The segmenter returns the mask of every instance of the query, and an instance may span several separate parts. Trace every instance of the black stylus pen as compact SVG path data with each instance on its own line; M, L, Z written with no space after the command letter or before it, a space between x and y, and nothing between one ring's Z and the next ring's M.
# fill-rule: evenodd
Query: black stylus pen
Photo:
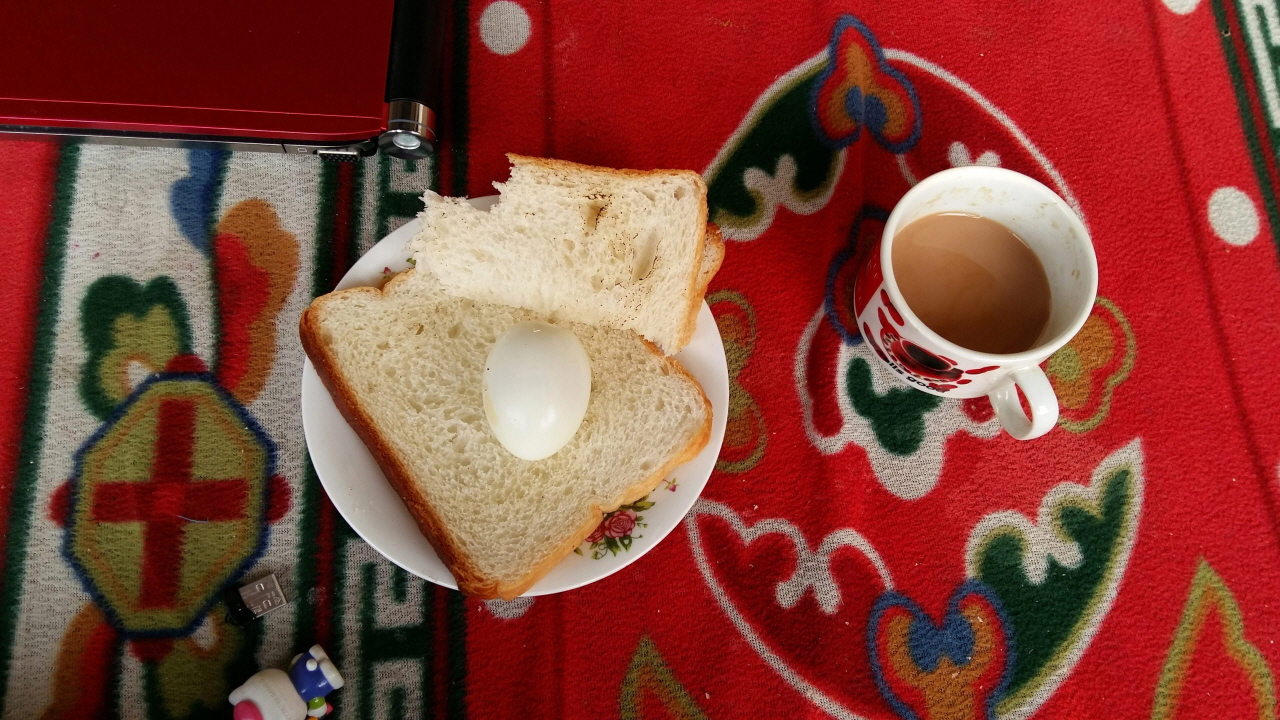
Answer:
M388 105L387 130L379 137L379 147L390 155L407 159L419 159L432 155L437 138L437 115L442 97L444 33L443 0L396 0L393 21L385 98Z

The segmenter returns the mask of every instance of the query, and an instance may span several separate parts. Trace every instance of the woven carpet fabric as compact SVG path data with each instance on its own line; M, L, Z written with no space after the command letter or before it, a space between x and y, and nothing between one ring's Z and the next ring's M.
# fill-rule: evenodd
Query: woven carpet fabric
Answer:
M442 146L434 160L412 163L381 156L347 164L265 154L0 141L0 558L0 711L4 718L227 718L226 695L257 669L277 666L318 641L344 673L347 686L329 697L339 718L1275 718L1280 630L1280 427L1267 363L1280 356L1279 10L1274 0L1157 0L1090 6L1006 1L930 3L459 0L451 5ZM626 570L573 592L509 602L471 600L409 576L373 551L337 515L308 460L299 411L298 315L376 241L415 216L424 190L479 197L507 175L507 151L628 168L689 168L703 173L728 252L708 296L729 358L731 397L724 451L701 499L667 540ZM1063 407L1058 427L1037 441L1017 442L1000 430L987 400L944 400L895 384L852 325L852 274L898 198L924 176L971 163L1018 169L1056 190L1084 218L1097 250L1101 278L1096 305L1080 334L1043 364ZM223 590L271 571L291 603L243 630L224 621Z

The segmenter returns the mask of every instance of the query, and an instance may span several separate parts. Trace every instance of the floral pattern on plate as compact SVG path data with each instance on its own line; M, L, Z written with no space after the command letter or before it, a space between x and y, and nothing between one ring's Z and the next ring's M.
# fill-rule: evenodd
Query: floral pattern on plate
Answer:
M633 535L638 529L648 527L640 513L653 507L655 503L646 496L638 501L620 506L617 510L606 514L599 525L584 541L592 559L598 560L608 556L615 556L621 551L629 551L633 541ZM580 546L574 552L580 555L586 554ZM635 535L636 539L644 535Z

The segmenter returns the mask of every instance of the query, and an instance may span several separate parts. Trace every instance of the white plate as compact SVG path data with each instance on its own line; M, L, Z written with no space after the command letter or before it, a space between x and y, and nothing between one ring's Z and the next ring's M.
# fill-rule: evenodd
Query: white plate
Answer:
M361 440L343 418L308 359L304 366L301 391L301 404L305 436L315 470L331 500L350 526L367 542L395 564L420 577L448 588L456 588L455 580L435 552ZM648 527L636 528L630 550L594 560L584 543L582 555L570 554L524 594L534 596L572 590L612 574L641 558L678 525L697 499L714 469L725 431L729 391L726 359L717 326L708 306L703 303L692 340L676 358L700 382L713 407L711 438L699 456L674 470L675 490L667 490L663 484L648 497L656 504L641 514ZM396 273L409 267L407 245L420 227L416 219L384 238L359 260L337 285L338 289L376 285L382 280L384 268ZM476 206L486 210L497 200L495 196L471 200Z

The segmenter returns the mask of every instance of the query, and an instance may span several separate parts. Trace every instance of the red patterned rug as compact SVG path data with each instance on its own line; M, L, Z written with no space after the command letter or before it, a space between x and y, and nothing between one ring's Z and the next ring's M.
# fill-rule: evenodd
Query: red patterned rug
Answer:
M463 0L456 7L440 161L411 164L380 157L349 165L267 155L7 142L0 144L0 304L7 316L0 328L0 696L4 717L226 718L226 694L259 667L278 666L316 641L326 646L348 683L330 698L342 718L1017 718L1276 717L1280 584L1276 510L1280 436L1267 363L1280 354L1279 10L1273 0L1157 0L1094 8L1039 3L618 3ZM695 168L708 180L712 218L731 242L709 298L729 355L733 400L719 468L681 529L627 570L574 592L507 603L471 601L406 575L362 542L335 513L309 465L299 419L297 315L375 241L415 215L423 190L484 196L506 173L506 151L613 166ZM892 383L850 324L852 258L878 235L893 203L918 180L953 165L996 164L1037 177L1073 204L1092 232L1102 273L1097 305L1079 336L1044 364L1063 406L1058 428L1026 444L1000 432L988 402L943 400ZM270 571L280 579L291 604L242 630L224 620L223 589Z

